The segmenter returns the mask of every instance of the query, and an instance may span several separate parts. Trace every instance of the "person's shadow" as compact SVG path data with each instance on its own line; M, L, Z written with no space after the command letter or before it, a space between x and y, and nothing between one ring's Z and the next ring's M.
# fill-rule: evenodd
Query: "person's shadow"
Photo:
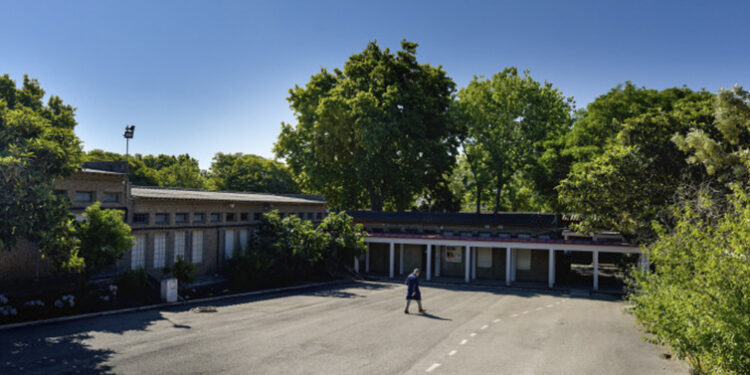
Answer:
M422 312L424 313L414 314L415 315L425 317L431 319L439 320L444 321L452 321L452 319L448 318L446 318L431 314L427 312Z

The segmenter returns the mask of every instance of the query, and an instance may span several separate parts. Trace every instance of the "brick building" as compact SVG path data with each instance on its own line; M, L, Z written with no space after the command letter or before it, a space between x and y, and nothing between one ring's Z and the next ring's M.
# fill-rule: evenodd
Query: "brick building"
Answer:
M136 245L127 252L114 268L107 270L104 274L114 274L141 267L154 276L159 277L164 267L173 265L179 254L187 261L196 264L196 275L208 275L221 272L225 261L232 256L234 250L246 245L251 232L264 212L278 210L282 216L296 215L303 219L318 222L326 215L326 204L321 196L303 195L285 195L258 193L213 191L189 189L133 186L126 176L124 163L85 163L83 170L55 184L56 193L69 197L73 214L79 218L89 204L99 201L103 208L122 210L126 222L131 226ZM23 241L17 248L9 252L0 253L0 283L16 282L53 275L54 268L39 257L33 245Z

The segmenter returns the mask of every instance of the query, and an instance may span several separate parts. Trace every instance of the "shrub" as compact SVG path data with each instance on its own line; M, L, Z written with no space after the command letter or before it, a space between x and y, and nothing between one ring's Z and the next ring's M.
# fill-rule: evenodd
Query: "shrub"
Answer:
M120 295L128 297L142 297L146 295L148 290L147 281L147 276L146 272L142 267L135 270L129 270L120 276L117 282L118 292Z

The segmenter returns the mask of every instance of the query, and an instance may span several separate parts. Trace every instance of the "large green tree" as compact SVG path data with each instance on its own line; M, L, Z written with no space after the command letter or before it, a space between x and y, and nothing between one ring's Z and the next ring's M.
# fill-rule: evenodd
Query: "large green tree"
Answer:
M324 194L331 207L353 209L369 207L374 210L391 209L402 210L413 206L416 197L439 188L454 164L459 130L450 112L455 85L442 68L418 63L416 56L417 44L403 40L401 50L393 53L387 48L383 50L374 42L369 43L365 50L350 57L343 69L330 72L324 69L312 77L305 87L294 86L288 100L298 122L294 125L284 123L274 150L277 156L285 159L303 189Z
M76 224L76 236L79 240L80 246L79 254L84 260L84 270L83 274L87 279L94 273L101 271L116 264L118 260L122 258L123 254L132 247L134 238L131 234L131 229L123 220L123 213L118 210L101 210L99 201L86 208L83 220Z
M82 152L80 141L74 133L75 121L75 109L56 96L51 96L45 105L43 101L45 93L37 81L26 76L21 87L17 88L16 84L8 75L0 76L0 249L9 250L18 239L25 238L38 244L43 255L51 257L59 266L72 266L80 263L75 253L75 246L71 238L71 229L67 201L53 193L54 180L70 175L80 167Z
M565 98L560 91L547 82L542 84L532 79L527 71L520 75L516 68L510 67L488 79L476 76L458 95L459 108L466 123L466 137L463 144L465 158L475 182L477 212L480 208L482 191L491 183L494 200L494 210L520 208L517 197L510 196L507 203L501 202L505 191L513 181L524 181L534 189L532 176L543 180L544 169L536 167L550 141L562 137L569 128L573 99ZM554 200L554 191L548 182L543 193ZM537 172L533 175L528 173L532 169Z
M198 161L187 154L182 154L177 156L161 154L157 156L136 154L128 159L128 178L133 185L193 188L204 188L206 184L206 179L204 171L200 170ZM126 161L126 155L95 149L86 153L85 161Z
M218 190L245 191L275 193L298 193L299 189L286 165L280 162L267 159L257 155L236 153L232 154L217 153L214 157L209 174L209 187Z
M704 174L686 162L687 155L671 140L675 134L685 134L692 129L707 129L713 121L713 95L705 91L695 92L686 88L673 88L660 91L627 87L624 93L619 87L590 105L591 112L597 119L587 120L588 112L575 125L571 133L582 136L586 132L576 127L581 126L591 131L598 129L610 136L602 140L590 135L592 145L588 146L578 143L572 149L582 152L576 156L580 160L573 164L569 175L559 186L560 199L570 211L583 215L580 230L617 230L637 241L650 241L656 236L652 228L652 221L667 222L671 220L669 207L682 195L684 187L693 186L703 179ZM607 113L625 116L608 120L603 116ZM590 148L602 150L588 155Z

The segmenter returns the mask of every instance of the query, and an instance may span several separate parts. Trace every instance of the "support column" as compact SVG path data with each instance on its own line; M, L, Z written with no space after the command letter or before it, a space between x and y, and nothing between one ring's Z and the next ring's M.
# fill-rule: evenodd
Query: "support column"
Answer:
M639 256L639 261L641 270L644 272L648 272L650 265L647 253L641 253Z
M440 277L442 253L442 247L438 245L435 249L435 277Z
M506 286L510 286L511 284L511 250L510 248L506 248L506 270L505 274L506 280Z
M467 245L465 247L465 282L468 283L470 282L470 275L471 255L471 247Z
M516 275L517 267L516 262L517 258L517 254L515 249L511 249L511 281L514 282L516 281Z
M431 275L432 255L432 244L427 244L427 253L426 268L427 266L426 273L426 279L427 281L431 280Z
M478 250L477 248L472 248L472 277L471 275L472 280L476 280L477 259L477 254Z
M548 264L549 262L548 273L548 285L549 289L554 287L555 277L555 250L551 248L549 250L549 259Z
M354 269L356 273L359 273L359 256L355 256L354 259Z
M599 252L597 251L593 251L593 290L598 290L599 288L598 272L599 268L599 256L598 258Z
M389 276L392 280L394 278L395 264L395 243L391 241L389 249Z
M368 245L365 256L365 272L368 273L370 272L370 250Z
M399 245L399 251L400 249L399 256L399 274L402 275L404 274L404 244L402 243L400 244Z

